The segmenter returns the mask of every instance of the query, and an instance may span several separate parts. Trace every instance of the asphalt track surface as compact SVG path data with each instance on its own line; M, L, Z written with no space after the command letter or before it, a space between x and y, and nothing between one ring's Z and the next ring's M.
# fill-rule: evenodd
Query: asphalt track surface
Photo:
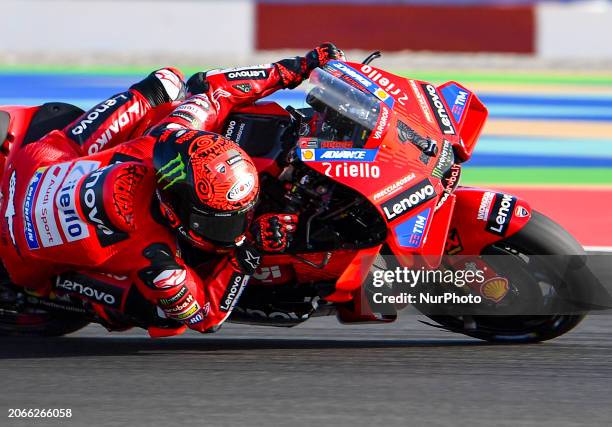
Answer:
M226 324L217 334L204 336L194 333L168 339L152 340L141 330L110 334L98 326L91 326L64 338L0 338L0 426L61 425L88 426L157 426L182 425L229 426L243 425L414 426L432 425L509 426L529 425L558 426L611 425L612 413L612 311L589 316L572 332L546 343L530 345L493 345L418 323L426 319L404 309L398 322L386 325L341 325L333 318L316 318L292 329ZM9 408L71 408L74 415L70 420L20 420L7 418ZM609 254L590 257L588 262L610 292L612 280Z
M491 345L419 324L412 314L392 325L342 326L331 318L318 318L294 329L277 329L229 324L213 336L185 335L174 339L152 340L137 332L109 335L101 328L92 326L68 337L56 339L0 339L0 425L151 426L184 425L224 426L249 425L409 426L436 425L508 426L531 425L558 426L609 425L612 418L612 316L593 315L568 334L547 343L532 345ZM75 416L69 420L8 420L8 408L71 408Z

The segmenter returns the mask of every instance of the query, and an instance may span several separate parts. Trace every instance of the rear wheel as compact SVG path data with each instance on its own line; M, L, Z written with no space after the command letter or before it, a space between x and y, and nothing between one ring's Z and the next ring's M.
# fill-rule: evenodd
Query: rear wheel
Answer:
M0 336L39 336L54 337L66 335L81 329L89 323L82 313L66 313L38 308L27 303L27 296L18 288L5 282L0 284Z
M505 304L508 315L475 315L465 316L439 315L427 315L433 320L447 329L492 342L513 342L528 343L549 340L564 334L574 328L585 316L587 309L573 303L569 311L567 301L587 301L590 283L595 279L586 264L586 255L581 245L559 225L540 213L534 211L528 224L516 234L485 249L480 257L499 274L508 280L509 292L500 305Z

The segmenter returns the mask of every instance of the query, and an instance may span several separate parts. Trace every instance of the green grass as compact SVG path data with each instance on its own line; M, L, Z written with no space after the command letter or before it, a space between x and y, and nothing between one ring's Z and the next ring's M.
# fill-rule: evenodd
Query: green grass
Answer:
M604 74L600 74L576 73L572 74L533 72L479 72L428 71L396 71L397 74L421 80L440 82L452 80L468 83L503 83L518 84L581 85L598 85L607 86L612 85L612 73Z
M451 80L455 80L467 83L493 83L538 84L598 85L607 86L612 84L612 73L567 73L522 71L514 72L505 72L493 71L489 72L473 71L462 71L416 70L412 71L406 70L393 70L397 74L427 81L441 82ZM129 75L139 75L148 74L151 70L165 66L178 64L163 64L140 66L102 66L80 65L71 66L55 65L0 65L0 74L14 73L37 74L51 73L60 74L86 74ZM178 66L184 73L188 75L198 71L211 69L220 66L231 66L231 64L212 66L204 64L200 67L184 67Z
M53 65L0 65L0 74L9 74L13 73L26 74L46 74L87 75L136 75L134 76L146 75L153 70L161 68L165 66L176 66L176 64L162 63L158 64L135 66L100 66L78 65L71 66ZM199 71L213 69L213 66L191 67L178 67L184 74L189 75Z
M484 167L470 167L466 165L462 172L461 180L461 184L465 185L486 184L510 184L525 185L552 184L599 185L612 185L612 168L506 168Z

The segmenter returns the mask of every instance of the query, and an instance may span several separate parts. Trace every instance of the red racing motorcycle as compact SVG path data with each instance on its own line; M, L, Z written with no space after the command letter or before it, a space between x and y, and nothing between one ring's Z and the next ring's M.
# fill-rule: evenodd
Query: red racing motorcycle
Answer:
M584 250L565 230L515 196L495 191L459 186L462 165L470 159L489 112L476 95L456 81L437 86L427 82L400 77L369 65L374 54L361 64L333 61L313 72L307 84L304 106L284 108L274 102L260 102L231 114L223 132L252 156L259 170L262 191L257 213L290 211L300 216L299 227L286 253L263 255L261 267L250 280L228 321L275 326L295 326L314 316L335 315L342 323L395 321L400 310L410 305L431 319L432 325L488 341L536 342L560 336L577 325L592 306L587 300L594 294L596 280L586 265ZM112 324L96 315L91 303L104 303L95 292L77 280L58 279L53 299L24 294L5 279L0 285L0 334L63 335L96 321L115 331L137 326L157 332L178 327L157 309L135 294L129 307L119 307ZM0 108L0 129L2 141L38 137L73 120L82 111L67 104L53 103L31 108ZM401 278L407 271L440 272L420 295L406 292L424 284L416 278L409 287ZM470 271L480 280L466 286L457 286L458 271ZM189 264L205 268L205 255L185 249ZM455 280L443 280L450 272Z

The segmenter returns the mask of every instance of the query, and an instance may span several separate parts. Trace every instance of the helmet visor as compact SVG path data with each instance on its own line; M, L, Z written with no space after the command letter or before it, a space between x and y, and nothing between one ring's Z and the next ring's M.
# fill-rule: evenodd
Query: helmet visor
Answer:
M189 217L189 228L194 234L220 246L231 246L236 243L236 239L245 233L250 219L250 209L244 209L238 212L211 214L213 213L205 213L198 211L192 211Z

